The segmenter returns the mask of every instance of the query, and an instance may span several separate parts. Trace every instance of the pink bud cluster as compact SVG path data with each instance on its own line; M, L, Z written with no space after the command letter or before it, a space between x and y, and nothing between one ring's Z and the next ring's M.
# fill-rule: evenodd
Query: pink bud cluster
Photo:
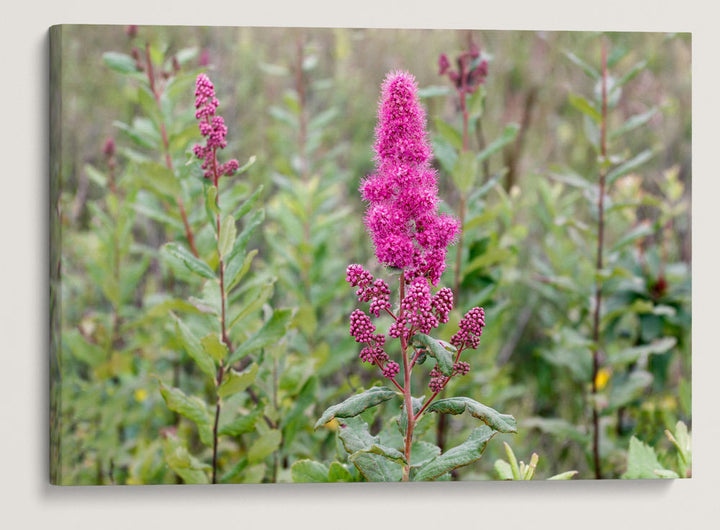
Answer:
M386 265L404 270L407 279L425 275L435 286L446 266L445 259L448 245L454 243L460 230L458 220L439 213L435 170L430 165L432 151L426 137L425 112L419 102L416 83L413 76L405 72L395 72L388 75L383 85L376 130L375 152L376 172L364 179L360 188L363 199L369 202L365 223L372 237L378 261Z
M487 60L481 59L479 47L475 43L471 42L468 50L462 52L457 58L457 69L453 70L446 54L441 54L439 58L439 75L447 75L450 80L454 83L457 91L461 94L465 94L474 93L480 85L484 83L488 73L488 65Z
M377 318L382 311L389 311L391 307L390 300L390 290L386 282L381 279L374 279L373 275L367 271L359 263L348 266L346 273L346 279L352 286L360 288L355 292L360 302L370 302L369 311Z
M461 320L459 324L459 330L451 339L451 343L458 348L470 348L475 349L478 347L483 328L485 325L485 313L483 308L475 307L467 312Z
M227 128L224 123L224 119L216 114L219 102L215 95L214 85L205 74L199 74L196 80L195 101L196 112L195 117L199 120L199 129L202 136L206 138L205 145L196 144L193 149L194 154L203 161L201 167L205 170L204 177L211 179L216 187L220 176L225 175L229 176L235 173L239 167L238 160L232 159L221 165L217 159L217 150L225 148L227 144L226 138Z

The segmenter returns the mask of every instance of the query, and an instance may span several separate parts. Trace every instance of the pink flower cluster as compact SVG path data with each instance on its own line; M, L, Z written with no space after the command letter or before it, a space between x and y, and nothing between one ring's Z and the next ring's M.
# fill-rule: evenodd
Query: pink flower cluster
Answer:
M424 110L419 102L416 83L413 76L405 72L395 72L388 75L383 85L376 130L376 172L364 179L360 189L364 200L369 202L365 223L372 237L378 260L385 265L404 270L407 279L425 275L435 286L444 270L447 247L455 241L460 231L459 222L454 218L438 213L436 175L430 164L432 152L426 137Z
M204 176L213 180L214 185L217 186L219 177L223 175L231 176L239 167L238 160L232 159L221 165L217 159L217 150L225 148L227 144L226 140L227 128L224 123L224 119L216 114L219 102L215 95L214 85L205 74L199 74L196 80L195 101L196 112L195 116L199 121L199 129L202 136L206 138L205 145L196 144L193 149L194 154L203 161L201 168L205 170Z
M441 54L439 58L439 75L443 75L447 74L449 78L455 85L457 91L461 94L475 92L480 84L484 83L488 73L488 65L487 60L481 59L480 50L477 45L471 42L468 50L461 53L457 58L457 70L450 69L451 64L446 54Z
M485 325L485 313L483 308L479 307L474 307L464 315L459 324L459 330L451 339L451 343L459 349L464 348L470 348L475 349L478 347L483 328Z

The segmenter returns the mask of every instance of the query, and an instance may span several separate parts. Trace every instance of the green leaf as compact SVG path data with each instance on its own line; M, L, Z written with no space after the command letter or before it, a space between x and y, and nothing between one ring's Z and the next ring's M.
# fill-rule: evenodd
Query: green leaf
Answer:
M161 195L174 201L180 196L182 191L180 182L169 168L161 164L153 162L145 162L139 165L137 174L134 178L142 188L149 188ZM135 122L133 126L138 126Z
M182 415L194 422L197 426L200 439L206 446L212 446L212 434L211 419L205 403L200 399L194 396L188 396L179 389L175 388L167 387L160 381L160 392L169 409Z
M439 400L430 405L426 410L432 412L457 415L467 411L474 417L479 419L497 431L505 433L517 433L516 419L511 415L502 414L495 410L471 399L466 397L454 397Z
M570 105L584 114L591 118L594 122L598 124L602 122L602 117L599 111L595 107L595 106L586 99L581 96L571 93L569 93L568 100Z
M480 459L488 441L496 434L496 431L485 425L474 430L465 442L449 450L421 467L414 477L414 481L423 481L435 479L455 469L472 463Z
M248 451L248 461L251 463L256 463L263 460L277 449L280 445L282 435L279 430L269 430L258 438L252 445Z
M611 132L609 136L611 140L619 137L624 134L633 130L645 124L653 118L659 111L658 107L652 107L649 111L632 116L627 120L617 129Z
M262 185L257 187L250 197L243 202L237 209L234 213L234 217L237 219L240 219L249 212L252 208L257 202L264 188ZM250 158L254 161L254 157Z
M439 447L434 444L422 441L418 441L412 443L410 463L411 468L421 467L431 460L440 455L441 451Z
M136 67L136 61L130 56L125 54L114 52L105 52L102 57L104 64L111 68L113 70L120 73L133 73L138 71Z
M446 342L435 339L425 334L417 333L413 336L413 340L426 349L428 355L436 359L438 368L446 376L451 376L454 363L453 353L457 351L455 347Z
M513 480L520 480L520 472L517 460L513 450L505 441L504 444L504 448L507 456L511 471Z
M220 213L220 209L217 203L217 187L213 186L210 186L207 191L205 204L209 214L213 216Z
M165 244L162 248L160 252L168 254L176 259L181 261L190 271L202 277L209 279L216 279L215 273L212 270L206 263L195 256L183 246L174 242Z
M218 389L218 394L222 399L232 395L245 390L248 387L255 381L259 367L256 363L252 363L249 367L241 372L236 371L231 369L228 373Z
M441 96L446 96L451 94L452 92L451 88L447 86L437 86L433 86L423 87L418 90L418 97L423 98L427 98Z
M565 52L565 54L569 60L578 66L590 77L594 80L600 80L600 75L597 70L589 65L581 59L574 54L570 52Z
M609 185L619 178L633 171L652 158L654 153L651 149L646 149L631 159L621 164L606 175L606 185Z
M370 453L359 453L352 461L353 463L363 476L367 480L371 482L399 482L402 477L402 466L379 455Z
M218 247L220 256L223 257L227 256L232 250L234 245L237 233L236 231L235 220L232 215L228 215L222 222L220 232L218 243Z
M475 154L469 151L465 151L460 153L451 176L456 186L461 193L466 194L471 190L474 185L478 172L479 163Z
M194 457L188 452L187 448L181 445L177 445L174 449L167 448L165 460L172 471L182 478L185 483L190 484L208 484L209 482L207 471L211 471L211 467Z
M248 414L240 417L228 423L223 424L218 431L220 435L226 435L235 437L247 433L253 432L255 429L255 424L262 414L262 408L257 408Z
M503 460L499 459L494 462L494 468L500 480L513 480L514 476L510 464Z
M231 253L225 272L226 291L230 291L244 276L250 268L252 261L259 251L254 249L241 258L241 253Z
M261 308L265 302L269 299L273 292L274 288L275 279L272 279L264 284L253 288L247 296L250 301L247 305L240 310L238 314L233 317L228 329L233 328L236 324L253 312Z
M655 479L660 477L655 471L666 471L660 463L653 448L640 441L633 435L630 441L627 464L627 471L620 477L623 479Z
M462 134L453 126L442 119L436 118L434 121L435 128L437 129L439 135L450 143L457 151L461 151L463 146Z
M273 313L272 317L264 324L262 328L237 348L232 354L227 364L233 364L245 356L260 348L276 343L286 334L287 328L293 314L293 310L289 309L276 309Z
M181 342L187 353L196 363L203 373L212 378L216 377L216 371L214 363L210 355L208 355L201 342L181 319L173 314L176 321L176 330Z
M235 247L240 253L240 251L244 252L245 247L254 230L262 223L265 217L265 213L264 209L259 209L254 212L238 237Z
M325 464L307 459L296 461L291 468L292 481L295 483L321 483L328 482L329 469Z
M617 83L614 88L618 89L624 85L635 77L647 66L647 60L642 60L634 65Z
M676 337L664 337L642 346L633 347L623 350L618 353L610 356L613 364L628 364L636 362L641 358L653 354L661 354L667 352L676 345L677 341Z
M550 477L546 480L568 480L575 476L578 472L579 471L573 470L565 472Z
M398 395L395 391L386 387L372 387L366 391L352 396L341 403L332 406L325 410L314 426L315 430L335 418L347 418L356 416L366 410L390 399Z
M476 158L479 164L515 140L519 131L519 124L512 123L505 126L500 137L493 141L477 154Z
M645 389L653 382L653 376L648 372L640 370L635 370L626 376L620 377L614 376L607 409L614 410L623 406L641 397Z
M643 222L626 232L624 236L619 239L612 247L613 252L617 251L641 238L643 238L654 234L653 228L649 223Z
M332 462L330 465L328 475L328 482L353 482L354 480L353 475L347 470L345 466L338 462Z
M222 361L227 356L228 350L226 345L221 341L219 335L211 333L203 337L200 342L205 352L210 357L216 361Z

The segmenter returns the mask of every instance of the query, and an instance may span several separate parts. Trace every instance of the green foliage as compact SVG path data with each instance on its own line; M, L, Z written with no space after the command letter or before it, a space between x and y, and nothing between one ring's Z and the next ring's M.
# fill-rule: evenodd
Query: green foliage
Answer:
M465 139L457 91L437 76L437 57L467 39L453 32L385 32L370 30L310 30L141 27L133 39L120 28L74 26L62 29L62 140L55 160L63 183L53 198L61 240L51 300L60 318L53 326L53 480L62 484L160 484L221 483L398 481L408 465L410 480L559 479L592 477L592 409L599 412L601 473L610 479L691 476L691 424L690 109L690 39L685 35L471 32L489 61L487 81L467 97L468 125ZM451 374L456 350L449 342L464 311L483 305L487 322L479 349L462 353L473 371L451 381L427 408L426 381L413 373L410 405L417 419L408 463L404 456L408 417L397 387L357 362L358 346L346 331L355 299L344 278L348 263L367 263L377 272L362 221L365 206L356 190L371 170L376 85L390 65L410 69L422 84L443 210L463 219L462 240L450 250L442 283L455 288L455 312L437 333L412 337L415 367ZM191 150L201 139L192 107L196 74L212 73L228 130L227 156L240 158L240 171L212 185ZM601 40L608 46L606 157L602 156ZM605 171L603 268L596 269L599 177ZM595 286L602 288L598 342L592 337ZM510 444L487 443L498 433L514 433ZM100 150L108 137L115 139L112 155ZM376 322L383 333L392 322L387 314ZM597 348L600 363L594 375L592 356ZM154 79L148 77L147 58L153 62Z

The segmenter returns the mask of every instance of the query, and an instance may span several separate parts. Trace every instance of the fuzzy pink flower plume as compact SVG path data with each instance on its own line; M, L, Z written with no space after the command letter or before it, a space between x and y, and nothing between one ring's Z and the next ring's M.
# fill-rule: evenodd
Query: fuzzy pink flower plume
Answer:
M410 73L399 71L388 75L382 87L382 94L379 106L375 146L376 173L365 178L360 187L363 199L369 202L365 223L372 237L378 260L385 265L404 270L407 280L423 275L435 286L446 266L445 260L448 245L454 243L460 231L457 219L438 213L436 174L430 165L432 151L427 139L425 113L419 102L415 79Z
M232 159L221 165L217 159L217 150L226 147L227 128L222 117L216 114L219 102L215 95L214 85L206 74L199 74L196 80L195 103L196 112L195 116L199 121L199 130L206 141L205 145L196 144L193 150L194 154L203 161L201 166L205 171L203 176L212 180L216 187L220 176L225 175L230 176L239 168L238 160Z

